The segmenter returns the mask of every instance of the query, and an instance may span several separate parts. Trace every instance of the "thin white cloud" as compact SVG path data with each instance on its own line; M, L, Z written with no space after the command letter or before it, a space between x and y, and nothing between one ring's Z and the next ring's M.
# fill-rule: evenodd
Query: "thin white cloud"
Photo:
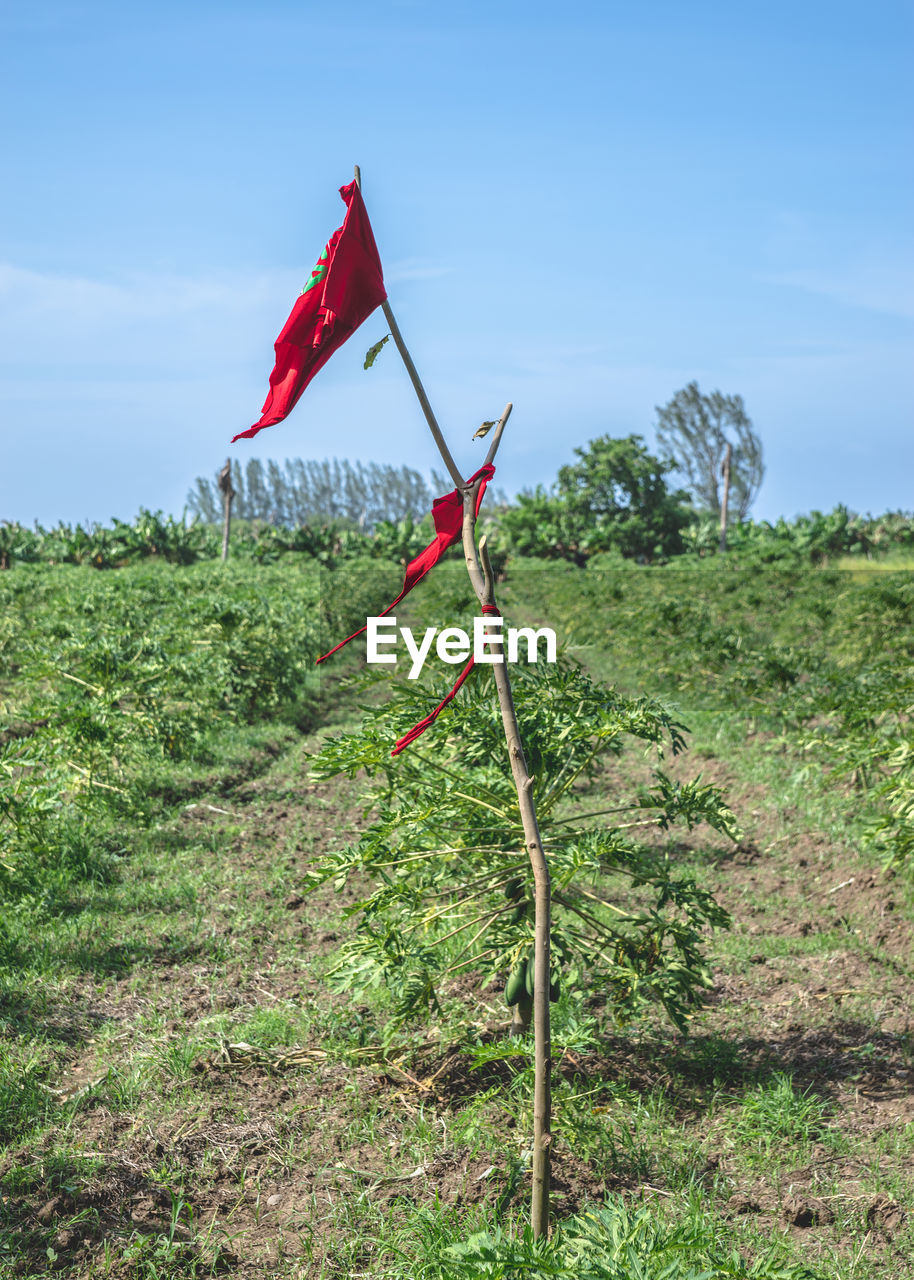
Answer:
M191 277L165 273L139 274L114 282L76 275L41 272L0 262L0 300L17 316L17 322L50 314L66 319L92 323L130 318L156 318L227 306L234 310L262 301L283 286L295 284L290 273L263 273L247 276Z
M172 273L146 273L110 280L60 273L38 271L0 262L0 360L7 370L45 364L49 373L66 368L70 377L90 377L104 367L115 378L119 369L129 367L132 374L142 377L141 370L176 368L210 359L219 351L232 359L242 359L250 350L252 335L277 333L301 285L294 273L284 272L189 276Z
M197 362L215 353L242 359L269 349L301 287L301 272L293 270L213 274L199 276L150 272L110 279L32 269L0 261L0 361L8 369L44 362L51 368L104 365L113 372L120 366L169 367ZM425 279L446 274L450 269L413 258L395 262L386 275L388 282ZM89 376L85 367L78 376Z
M914 317L914 266L892 263L888 264L860 264L841 271L806 269L777 273L763 277L767 282L784 285L827 297L855 307L907 318Z

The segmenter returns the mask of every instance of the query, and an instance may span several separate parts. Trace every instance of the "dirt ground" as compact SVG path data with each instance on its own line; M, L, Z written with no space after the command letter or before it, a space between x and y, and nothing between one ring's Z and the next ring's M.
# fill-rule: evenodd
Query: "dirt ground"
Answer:
M392 1064L367 1048L344 1062L328 1056L321 1040L267 1050L225 1045L196 1057L189 1069L193 1103L161 1111L118 1105L102 1086L109 1063L98 1055L116 1053L119 1033L132 1043L136 1023L156 1017L159 1036L182 1036L213 1011L246 1011L323 1001L343 1010L350 998L329 995L312 969L349 927L340 917L352 891L306 898L297 890L310 858L359 826L358 782L305 783L294 796L266 773L197 797L180 819L191 827L238 828L227 847L212 857L233 862L232 880L201 901L202 930L221 940L224 958L154 959L117 980L84 979L69 990L65 1006L46 1011L72 1030L73 1050L56 1085L62 1099L86 1092L67 1134L70 1163L5 1196L3 1211L20 1225L23 1250L19 1274L134 1275L133 1264L105 1254L105 1241L167 1232L194 1257L201 1248L220 1273L241 1277L331 1274L341 1203L356 1196L383 1203L495 1204L512 1172L499 1133L482 1153L448 1141L449 1117L470 1098L500 1082L504 1064L471 1073L459 1050L442 1051L434 1036L411 1057ZM702 759L703 778L723 787L745 831L741 843L707 868L707 882L733 917L731 949L718 957L713 989L688 1038L658 1029L608 1037L597 1052L565 1055L555 1067L566 1080L592 1083L598 1105L601 1081L623 1081L635 1091L665 1090L678 1122L693 1128L705 1179L721 1188L723 1213L773 1231L784 1227L807 1241L810 1262L823 1255L838 1216L850 1208L867 1223L869 1251L879 1250L887 1276L911 1274L894 1242L906 1225L906 1208L892 1193L872 1191L874 1161L890 1161L891 1138L914 1122L911 973L912 923L897 882L869 860L820 833L800 831L760 784L743 782L727 761ZM761 1071L780 1071L829 1102L850 1140L846 1156L825 1143L773 1185L768 1171L755 1176L707 1117L708 1089L736 1092ZM564 1215L612 1190L664 1200L671 1190L639 1176L594 1168L557 1143L554 1170L555 1212ZM400 1146L405 1116L432 1114L443 1135L435 1156L411 1168ZM353 1095L377 1113L373 1141L367 1144L352 1123ZM43 1150L33 1142L5 1155L0 1177L24 1161L40 1165ZM190 1209L182 1215L161 1183L168 1170ZM677 847L686 858L702 840L696 831ZM839 939L819 951L812 944L821 932ZM45 1259L47 1232L53 1229L54 1266ZM59 1137L47 1135L47 1154L59 1149ZM494 1018L485 1035L504 1031ZM279 850L284 874L274 875Z

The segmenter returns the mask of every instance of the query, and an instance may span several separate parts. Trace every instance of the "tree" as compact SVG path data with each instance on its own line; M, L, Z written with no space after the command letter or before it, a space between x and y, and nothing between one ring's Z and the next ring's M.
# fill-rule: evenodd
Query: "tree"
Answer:
M670 468L646 450L642 436L631 435L624 438L600 437L590 442L586 449L574 449L579 462L562 467L558 473L557 492L581 523L595 532L602 549L618 549L622 555L649 559L682 551L681 532L690 517L684 507L685 493L668 491L664 476Z
M539 487L536 493L520 495L517 506L503 513L502 525L517 553L566 558L583 565L596 552L615 550L627 557L650 561L683 551L682 532L691 518L685 492L668 490L664 477L671 467L648 452L640 435L622 438L602 436L575 450L579 461L562 467L551 495Z
M764 475L762 445L739 395L727 396L716 390L709 395L702 395L696 381L676 393L664 407L657 406L657 437L667 463L680 474L696 503L719 518L721 513L723 468L728 443L732 446L730 470L729 519L739 521L745 519L758 492Z

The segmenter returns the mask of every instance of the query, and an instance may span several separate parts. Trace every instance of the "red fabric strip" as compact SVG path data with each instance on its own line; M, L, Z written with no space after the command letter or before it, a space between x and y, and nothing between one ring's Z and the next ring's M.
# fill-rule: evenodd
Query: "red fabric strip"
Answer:
M442 558L448 549L460 539L462 533L463 495L455 488L452 492L435 500L432 512L437 537L407 566L402 590L390 604L376 616L380 617L389 614L405 596ZM477 516L487 484L494 474L495 466L487 465L479 469L467 482L468 487L481 478L476 505ZM367 624L360 628L316 660L320 664L333 654L367 630Z
M471 657L452 688L434 710L414 727L396 743L390 755L395 756L419 737L432 725L446 705L453 699L475 666L475 660ZM496 606L488 605L482 605L482 614L490 616L501 616L500 611Z

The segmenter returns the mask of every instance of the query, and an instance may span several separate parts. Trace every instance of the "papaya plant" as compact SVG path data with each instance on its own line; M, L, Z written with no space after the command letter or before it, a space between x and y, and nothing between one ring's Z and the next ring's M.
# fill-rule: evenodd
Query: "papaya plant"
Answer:
M366 713L360 731L330 740L312 762L317 778L365 771L373 781L367 802L374 817L355 845L326 855L310 870L310 885L355 883L369 888L346 911L359 921L334 974L343 989L385 983L394 1000L394 1024L440 1006L450 979L462 970L475 973L481 986L496 980L519 1031L530 1024L533 978L533 886L514 788L499 763L504 733L486 673L453 705L430 746L391 759L389 742L414 720L429 696L412 682L398 681L389 702ZM679 873L662 845L643 839L648 832L705 823L729 839L737 838L735 818L716 789L700 782L675 783L662 768L664 754L684 747L684 729L661 703L646 697L630 698L591 680L578 664L562 654L556 664L517 667L513 674L518 725L524 738L542 836L552 875L552 999L564 988L601 993L613 1018L624 1023L657 1003L682 1030L709 976L702 949L709 929L728 925L728 916L709 893ZM587 787L610 758L639 742L659 756L652 783L604 807Z

